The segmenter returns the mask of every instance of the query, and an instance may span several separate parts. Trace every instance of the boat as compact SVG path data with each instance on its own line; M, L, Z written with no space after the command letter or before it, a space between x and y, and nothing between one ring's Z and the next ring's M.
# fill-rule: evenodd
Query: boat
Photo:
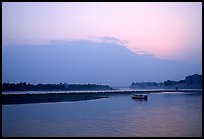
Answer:
M135 94L133 97L132 95L132 99L142 99L147 100L148 96L147 98L147 95Z

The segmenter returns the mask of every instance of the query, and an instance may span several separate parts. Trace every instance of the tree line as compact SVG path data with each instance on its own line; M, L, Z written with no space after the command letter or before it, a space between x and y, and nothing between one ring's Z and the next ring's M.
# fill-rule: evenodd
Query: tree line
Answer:
M83 90L112 90L113 88L108 85L104 85L88 84L69 84L65 83L53 84L42 84L40 83L36 85L31 84L29 83L21 82L19 83L3 83L2 86L2 91L61 91L65 90L66 91Z

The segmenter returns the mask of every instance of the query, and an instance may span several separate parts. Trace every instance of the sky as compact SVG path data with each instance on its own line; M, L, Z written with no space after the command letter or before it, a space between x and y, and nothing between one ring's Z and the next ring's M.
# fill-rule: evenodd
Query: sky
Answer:
M113 44L124 47L126 51L130 51L126 55L132 54L133 53L138 56L148 56L152 59L180 62L187 63L184 65L188 65L192 72L201 73L202 57L202 2L143 2L89 2L84 3L82 2L59 2L61 3L53 2L39 2L41 3L31 2L28 3L24 2L2 2L2 32L3 66L3 81L20 81L24 79L17 79L16 75L11 79L10 75L17 73L14 68L12 71L7 69L11 63L16 63L15 59L12 61L5 56L17 49L23 46L26 53L17 53L22 55L12 54L19 58L33 52L29 51L32 47L37 47L39 48L38 52L44 46L48 49L52 47L53 42L58 43L58 46L68 42L72 43L78 41L81 45L85 44L82 40L88 41L90 45L98 46L94 44L103 45L109 47L110 44ZM182 73L173 76L172 79L178 79L178 77L185 77ZM18 61L20 65L26 65L22 61ZM183 68L185 74L191 74L190 71L186 72ZM152 78L148 80L156 80L156 77ZM191 67L193 63L197 68ZM28 81L32 82L32 76ZM122 51L121 49L121 57L123 57ZM114 83L113 84L117 84L116 80Z

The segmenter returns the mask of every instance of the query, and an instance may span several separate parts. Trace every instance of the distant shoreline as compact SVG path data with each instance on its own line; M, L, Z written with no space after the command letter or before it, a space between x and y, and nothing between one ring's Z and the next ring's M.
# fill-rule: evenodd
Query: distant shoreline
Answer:
M38 83L40 84L34 85L29 83L23 82L19 83L16 83L18 84L12 83L3 83L2 86L2 91L6 92L7 91L70 91L87 90L114 90L114 88L113 88L108 85L104 85L98 84L100 85L94 84L69 84L65 83L53 84L44 84Z
M122 90L106 91L90 92L92 91L73 93L75 92L65 93L48 93L34 94L30 93L26 94L2 94L2 105L20 104L39 103L59 102L81 101L88 100L99 99L103 98L107 98L114 95L122 95L120 94L126 95L138 93L139 94L153 93L170 92L202 92L202 89L188 89L170 90L165 89L161 90L127 90L129 91Z

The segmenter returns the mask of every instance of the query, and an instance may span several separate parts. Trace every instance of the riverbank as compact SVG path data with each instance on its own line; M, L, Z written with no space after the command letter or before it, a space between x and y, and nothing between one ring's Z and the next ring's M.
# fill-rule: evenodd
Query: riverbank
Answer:
M123 90L105 91L91 92L91 91L75 93L69 92L71 93L52 93L34 94L2 94L2 104L4 105L15 104L19 104L38 103L59 102L70 101L78 101L91 100L96 99L107 98L114 95L119 95L124 94L122 95L137 94L158 93L165 92L202 92L202 90L200 89L195 89L169 90L164 89L166 90L156 89L158 90Z

